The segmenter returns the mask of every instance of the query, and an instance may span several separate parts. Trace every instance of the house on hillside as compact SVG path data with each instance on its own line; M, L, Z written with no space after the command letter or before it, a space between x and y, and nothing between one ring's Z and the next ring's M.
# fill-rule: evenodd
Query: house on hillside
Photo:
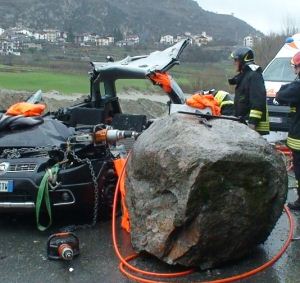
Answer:
M193 41L192 44L195 44L197 46L206 45L211 41L214 39L212 37L207 35L206 32L202 32L201 35L196 35L192 36Z
M137 35L128 35L126 36L125 36L124 40L127 44L125 45L130 46L139 44L140 40L139 36Z
M5 31L5 29L1 28L0 29L0 35L2 35Z
M21 55L19 49L21 49L20 42L16 41L16 42L4 40L0 40L0 54L3 55L8 55L12 54L13 55L19 56Z
M246 36L243 40L243 45L247 47L251 47L250 48L254 46L254 44L260 41L261 41L261 37L257 35L250 35Z
M190 39L190 36L180 35L176 35L176 37L174 39L174 43L180 42L180 41L185 39L189 37Z
M133 46L139 44L140 39L138 35L127 35L129 36L125 36L124 40L118 41L116 42L116 46L120 47L129 46Z
M96 46L108 46L113 44L114 42L114 37L110 36L96 36L95 40Z
M55 30L47 29L40 31L33 31L32 33L32 37L36 40L41 41L47 41L52 42L56 41L56 39L60 37L60 32Z
M51 29L44 29L43 31L45 35L46 40L50 42L57 42L58 38L60 38L60 36L61 32L59 30Z
M106 37L102 37L98 36L97 38L96 36L96 46L109 46L109 39Z
M244 37L243 41L243 45L247 47L253 47L254 43L254 37L250 35L249 35L245 37Z
M42 41L41 40L45 41L46 39L46 34L44 32L34 31L33 34L34 39L38 41Z
M115 40L113 36L107 36L107 37L109 44L109 45L114 44L114 42Z
M15 32L17 34L21 34L29 37L33 37L33 35L34 31L32 29L20 28L18 29L16 29Z
M96 35L95 34L85 33L83 35L83 45L88 45L93 42L94 43L95 43L96 37Z
M171 35L163 35L162 37L161 35L160 42L162 44L168 44L170 45L174 43L174 37Z
M174 38L174 43L175 43L179 42L188 38L190 40L190 44L193 44L193 37L194 37L191 32L184 32L184 34L182 35L178 35L175 37Z

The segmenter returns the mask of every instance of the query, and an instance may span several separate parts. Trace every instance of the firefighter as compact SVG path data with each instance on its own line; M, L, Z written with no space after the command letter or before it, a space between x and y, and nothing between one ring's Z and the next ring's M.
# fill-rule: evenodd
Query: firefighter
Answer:
M215 100L217 100L218 103L221 109L221 114L224 115L230 116L234 115L234 104L233 100L231 96L228 92L221 90L218 91L214 93L213 93Z
M234 104L235 116L247 121L249 127L255 130L262 135L265 135L269 133L269 120L266 102L266 91L261 67L255 64L254 59L254 53L252 49L247 47L241 47L232 52L231 56L234 60L235 67L238 74L227 82L231 85L235 85L235 91Z
M280 89L276 95L276 101L281 104L289 104L293 113L291 117L289 131L288 135L287 142L288 147L292 150L293 158L293 163L295 175L298 184L297 187L297 191L298 197L296 201L288 204L289 208L296 210L300 210L300 186L299 188L300 180L300 51L294 55L291 61L291 65L294 69L296 75L296 79L292 82L288 84L282 85Z

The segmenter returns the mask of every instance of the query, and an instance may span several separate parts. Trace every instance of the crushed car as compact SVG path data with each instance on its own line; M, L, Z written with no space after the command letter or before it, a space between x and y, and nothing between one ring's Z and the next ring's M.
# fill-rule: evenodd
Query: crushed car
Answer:
M90 94L86 100L70 107L62 108L55 112L35 116L17 115L11 115L5 110L0 113L0 213L14 211L35 211L39 230L45 230L52 224L52 212L64 210L71 211L84 211L90 218L93 226L98 219L109 217L111 210L117 175L114 165L114 160L127 153L122 145L121 140L127 137L133 141L149 124L145 115L138 115L122 113L116 89L116 81L120 79L147 79L161 86L156 79L160 73L164 74L174 66L179 64L179 57L185 47L189 44L189 40L184 40L164 50L152 52L148 55L129 57L115 62L110 58L105 62L91 62L92 69L90 73ZM171 104L184 104L184 96L182 91L175 81L170 81L171 88L166 91L170 98ZM39 91L37 99L32 98L29 102L38 103L41 95Z

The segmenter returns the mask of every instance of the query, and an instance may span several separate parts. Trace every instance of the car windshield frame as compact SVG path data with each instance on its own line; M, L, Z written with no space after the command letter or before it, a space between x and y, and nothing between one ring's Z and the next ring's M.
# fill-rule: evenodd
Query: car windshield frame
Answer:
M274 58L271 62L265 69L263 73L263 76L265 81L281 82L289 82L293 81L296 77L290 62L291 58L287 57L277 57L279 58Z

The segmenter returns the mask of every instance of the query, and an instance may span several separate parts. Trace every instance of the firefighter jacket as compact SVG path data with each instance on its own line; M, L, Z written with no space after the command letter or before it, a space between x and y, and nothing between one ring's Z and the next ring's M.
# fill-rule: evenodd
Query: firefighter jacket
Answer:
M299 77L295 81L285 85L281 86L280 90L276 93L276 100L280 103L288 103L291 107L291 111L294 114L290 116L291 120L289 127L289 131L287 141L287 145L293 150L300 151L300 82Z
M236 76L232 79L228 80L230 84L236 84L234 101L235 115L236 117L240 117L245 120L250 124L255 125L255 130L263 135L268 134L270 129L269 122L269 118L267 109L266 98L266 91L262 74L262 68L256 65L252 61L252 63L244 65L242 71Z

